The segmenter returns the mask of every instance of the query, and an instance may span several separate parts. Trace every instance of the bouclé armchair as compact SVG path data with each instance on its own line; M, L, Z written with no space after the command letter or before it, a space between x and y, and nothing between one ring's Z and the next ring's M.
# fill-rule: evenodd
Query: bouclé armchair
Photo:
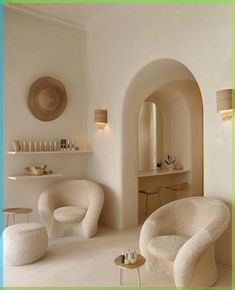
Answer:
M140 237L140 247L141 253L146 259L146 266L148 270L158 272L166 273L174 276L175 283L177 287L210 287L217 281L217 271L214 253L215 242L222 234L226 229L229 224L230 218L230 212L228 207L221 201L213 198L201 197L189 197L172 202L167 204L156 211L146 220L141 230Z
M52 184L43 191L39 198L38 204L40 217L47 230L49 237L57 237L73 235L81 235L87 238L89 238L95 235L97 231L98 220L104 203L104 193L100 186L93 182L86 180L68 180Z

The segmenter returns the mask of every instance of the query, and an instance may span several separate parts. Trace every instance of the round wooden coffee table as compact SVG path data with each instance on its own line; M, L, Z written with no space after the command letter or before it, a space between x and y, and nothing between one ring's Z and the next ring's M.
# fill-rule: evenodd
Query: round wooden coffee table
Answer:
M32 212L33 210L30 208L6 208L5 210L4 208L2 212L7 215L7 225L8 227L9 220L9 216L13 217L12 218L12 224L14 224L15 220L15 215L20 214L26 214L27 216L26 218L28 223L28 214Z
M138 254L137 257L137 262L134 264L125 264L121 262L121 255L115 258L114 263L119 267L120 271L120 284L122 287L123 289L123 270L128 269L135 269L137 270L138 280L138 285L140 289L141 287L140 274L139 267L143 266L144 265L146 261L144 257L142 255Z

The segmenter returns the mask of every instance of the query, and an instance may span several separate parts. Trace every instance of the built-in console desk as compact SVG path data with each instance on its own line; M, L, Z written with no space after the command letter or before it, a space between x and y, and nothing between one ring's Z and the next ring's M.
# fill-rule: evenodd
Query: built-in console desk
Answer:
M147 187L157 186L161 186L163 187L178 183L186 182L190 183L191 176L190 175L190 170L180 170L172 169L174 170L162 169L157 169L155 170L147 170L139 171L138 173L139 189Z
M157 176L166 175L177 174L184 173L188 173L191 171L187 170L180 170L172 169L174 170L162 169L158 169L156 170L147 170L139 171L138 174L138 178L146 177Z

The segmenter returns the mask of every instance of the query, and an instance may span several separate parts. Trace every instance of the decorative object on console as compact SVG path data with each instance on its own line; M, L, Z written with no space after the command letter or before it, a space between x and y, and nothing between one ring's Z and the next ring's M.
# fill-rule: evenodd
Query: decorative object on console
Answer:
M165 163L168 170L173 170L174 169L174 165L176 161L176 157L174 157L174 160L171 155L168 155L167 158L167 160L165 160Z
M29 90L28 99L28 106L30 110L34 117L42 121L51 121L57 118L62 114L66 107L67 103L67 96L65 88L63 84L58 80L54 78L48 76L44 76L35 81L32 85Z
M45 170L47 166L48 165L43 165L39 166L34 166L26 167L25 169L29 175L33 175L35 176L42 175L46 173Z
M163 162L160 160L161 161L157 162L157 164L156 168L158 169L162 169Z
M176 163L175 161L174 168L174 169L179 170L183 170L183 166L178 160Z
M228 120L232 118L233 111L232 102L232 94L233 90L231 89L223 89L225 90L220 90L216 92L217 102L217 112L220 112L221 116L223 120Z
M99 129L104 129L105 125L106 126L108 118L107 115L107 110L103 109L99 109L95 110L95 119L96 127Z
M155 211L145 222L142 227L140 234L140 240L139 244L141 253L146 259L147 270L154 272L165 272L166 274L173 275L175 282L177 288L182 288L199 287L208 288L216 282L217 278L217 272L214 251L215 243L227 228L230 221L230 211L227 205L218 199L205 197L190 197L178 200L167 204Z

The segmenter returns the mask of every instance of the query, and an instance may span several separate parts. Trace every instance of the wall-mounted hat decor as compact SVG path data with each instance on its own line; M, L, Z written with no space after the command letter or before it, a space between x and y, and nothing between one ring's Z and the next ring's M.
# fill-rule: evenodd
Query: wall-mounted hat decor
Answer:
M63 84L58 80L52 77L44 76L35 81L32 85L29 90L28 99L28 105L30 110L34 116L38 119L42 121L51 121L59 117L64 111L67 104L67 96L65 88Z

